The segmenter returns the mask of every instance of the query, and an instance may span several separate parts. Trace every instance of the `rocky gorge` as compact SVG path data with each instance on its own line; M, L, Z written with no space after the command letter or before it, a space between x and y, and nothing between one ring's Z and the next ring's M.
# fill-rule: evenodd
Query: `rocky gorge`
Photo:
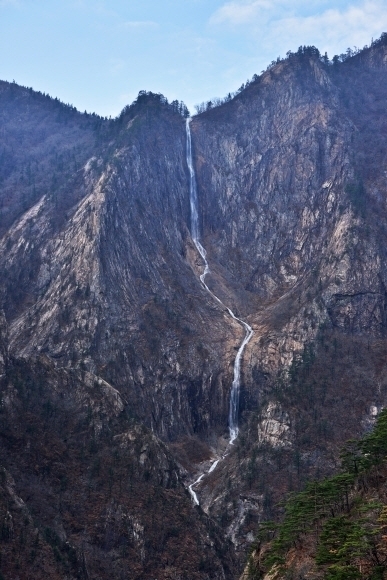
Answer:
M0 243L1 347L0 464L1 573L4 578L233 579L241 575L260 523L279 516L278 501L307 482L333 473L339 464L339 448L347 439L364 435L387 402L387 248L387 38L385 34L370 46L341 60L325 61L314 47L305 47L279 60L230 99L193 117L190 122L200 236L211 271L206 278L207 291L200 280L205 265L192 235L185 110L145 90L114 120L83 114L53 98L12 83L0 82ZM226 307L255 331L242 353L238 438L229 446L229 408L235 358L245 333ZM195 488L200 505L195 506L187 488L205 471L206 475Z

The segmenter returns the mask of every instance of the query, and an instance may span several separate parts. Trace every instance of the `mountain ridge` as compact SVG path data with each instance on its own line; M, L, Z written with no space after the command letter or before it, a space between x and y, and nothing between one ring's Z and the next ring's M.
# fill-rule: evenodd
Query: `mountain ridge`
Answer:
M386 186L387 142L385 120L387 48L384 35L373 46L340 63L330 64L307 50L276 63L231 100L191 118L194 169L198 187L200 231L212 270L205 283L220 299L253 328L255 334L243 353L239 421L240 434L226 459L199 484L200 507L189 513L188 484L227 446L229 401L235 357L244 336L241 328L199 283L204 264L190 235L189 174L186 159L185 109L181 103L168 104L163 96L145 92L114 121L80 113L21 87L0 83L2 130L0 134L1 297L9 329L1 354L10 363L1 383L4 419L2 464L15 483L15 494L26 502L36 485L51 506L46 525L73 537L78 568L70 574L85 574L82 554L96 566L104 549L102 538L91 536L91 520L84 519L87 539L83 545L76 520L58 516L55 482L45 468L32 477L24 461L16 476L11 451L24 457L23 450L7 441L11 417L25 406L33 414L41 412L28 378L39 367L41 386L50 406L58 393L73 400L80 423L87 420L87 404L78 409L77 392L88 392L96 380L98 397L107 402L114 391L123 405L112 428L101 406L99 424L119 441L128 426L137 433L131 444L136 482L148 490L141 462L141 440L153 449L148 461L151 485L165 497L158 458L168 456L175 467L179 491L175 500L191 522L190 538L205 538L211 528L217 539L205 549L216 564L216 577L232 578L242 566L259 522L274 515L276 501L290 489L298 489L307 478L332 474L343 437L358 436L373 417L370 408L385 406L387 379L384 351L387 325ZM145 503L135 514L153 547L143 561L138 547L138 577L178 578L185 566L170 545L161 547L173 563L155 565L152 527ZM66 469L90 473L94 485L106 486L110 475L94 467L93 452L102 460L118 446L107 436L100 449L87 451L83 462L69 449L63 463ZM191 578L212 578L206 564L189 558L189 549L184 555ZM47 551L65 548L41 527L40 537ZM128 556L123 548L116 571L119 578ZM59 421L65 421L65 408L56 404ZM133 515L116 515L117 527ZM155 522L164 513L160 502L154 514ZM122 530L123 544L136 537ZM352 405L346 426L340 416ZM107 525L108 509L98 525ZM112 553L120 548L118 535Z

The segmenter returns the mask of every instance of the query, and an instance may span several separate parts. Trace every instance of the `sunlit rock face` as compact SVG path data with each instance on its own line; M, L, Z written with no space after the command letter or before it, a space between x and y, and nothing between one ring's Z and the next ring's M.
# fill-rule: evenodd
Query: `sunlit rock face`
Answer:
M382 103L386 93L386 47L382 46L373 52L356 56L341 67L327 66L314 57L293 57L266 72L229 103L200 115L192 123L204 240L211 261L218 265L219 274L227 278L241 313L249 315L265 336L265 346L259 332L255 336L261 343L259 348L251 344L252 357L258 357L266 371L291 363L294 353L315 336L321 324L328 324L350 333L368 333L382 338L386 331L386 256L381 241L385 235L386 221L385 169L386 163L386 139L377 128L386 126ZM267 340L269 325L272 336Z
M203 263L190 238L189 187L184 119L153 96L144 96L115 122L78 114L20 87L3 83L1 95L6 122L3 134L4 151L22 137L23 145L3 170L3 233L0 258L4 275L4 303L13 352L26 357L43 351L60 365L86 368L112 382L130 399L135 414L163 437L173 438L181 434L227 432L228 394L235 348L244 332L204 291L198 279ZM247 316L259 328L246 353L245 372L249 399L257 399L251 376L254 364L267 373L289 364L308 340L312 340L321 324L328 323L349 332L369 332L382 337L385 332L385 255L380 245L384 229L383 162L386 144L379 137L372 156L368 139L370 131L385 122L377 106L386 80L379 75L384 68L384 46L376 54L356 57L338 70L306 55L284 61L260 77L229 103L194 118L191 122L195 171L198 188L200 228L213 274L207 280L226 304ZM358 88L360 74L368 78L361 95Z
M255 331L242 356L239 431L235 445L227 448L230 395L234 363L245 330L199 281L205 265L191 237L190 193L185 119L158 95L144 94L115 121L81 114L57 101L10 83L0 83L1 130L0 135L0 284L2 305L0 363L9 414L19 407L17 389L7 375L17 360L28 366L37 358L47 366L48 388L57 397L69 397L68 407L93 418L91 433L98 437L113 422L114 449L136 449L140 476L149 471L153 483L169 490L170 480L162 471L172 457L184 513L187 507L184 489L197 478L202 466L223 458L195 489L201 505L209 514L191 527L216 560L216 577L234 577L232 558L224 564L218 546L236 545L242 562L259 520L273 515L275 501L308 478L333 469L342 440L355 435L369 423L369 409L386 405L386 324L387 124L385 106L387 95L387 50L383 43L340 64L328 66L313 54L294 55L262 74L232 100L191 119L193 163L198 193L199 231L211 272L205 279L210 291ZM139 575L146 567L147 524L136 514L115 504L106 508L106 521L130 522L133 546L138 545ZM214 520L223 532L223 539L203 541ZM18 480L4 455L5 468ZM207 578L205 569L196 577Z
M5 374L6 368L8 361L8 328L4 313L0 310L0 377Z
M13 353L26 357L44 352L61 366L80 367L101 375L116 385L130 402L134 414L161 435L168 438L200 431L208 434L210 424L227 431L228 395L227 379L232 371L230 353L238 336L238 328L228 328L222 312L209 302L194 272L196 256L189 238L189 202L185 153L185 122L181 116L173 113L152 97L137 105L114 124L103 123L95 129L92 118L84 131L90 130L89 141L95 141L93 153L86 161L80 154L70 193L64 180L59 192L42 188L42 195L14 220L1 241L1 258L4 277L6 314L10 324L10 334ZM52 123L53 131L61 132L54 119L47 118L44 123ZM69 195L77 202L64 209ZM37 97L26 95L27 102ZM53 160L51 170L57 171ZM17 167L14 174L23 171Z

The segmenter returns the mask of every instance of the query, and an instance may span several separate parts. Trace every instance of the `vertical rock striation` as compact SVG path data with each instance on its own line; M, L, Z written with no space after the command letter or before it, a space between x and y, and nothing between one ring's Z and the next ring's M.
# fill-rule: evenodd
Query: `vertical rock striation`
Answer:
M342 63L328 64L314 52L302 51L274 65L230 101L193 118L191 123L193 163L197 179L200 230L211 267L207 288L255 331L241 362L241 433L235 448L207 478L200 494L209 517L199 511L191 521L189 497L181 482L213 461L216 451L224 450L234 361L244 335L239 323L199 284L202 265L190 233L190 207L184 119L159 95L144 93L114 121L81 114L55 100L14 84L0 82L0 294L7 324L0 322L1 408L8 426L1 434L5 446L3 496L27 498L34 488L59 490L63 472L51 459L61 449L59 462L74 469L66 508L69 520L56 525L53 512L63 508L54 502L45 523L57 533L60 550L67 544L61 527L75 535L77 561L85 577L103 561L107 571L118 550L135 552L137 577L154 577L158 569L147 511L153 491L158 497L154 521L164 522L163 502L187 517L195 532L186 536L185 555L199 579L233 577L233 562L220 553L230 545L219 539L217 523L237 547L242 559L259 519L273 516L275 502L288 490L333 469L342 439L356 435L374 420L371 412L386 405L387 169L387 49L384 38ZM145 493L141 501L129 496L104 505L104 516L96 515L95 538L88 514L78 526L76 510L89 492L90 514L99 506L98 485L110 486L104 460L116 452L136 470L134 479ZM92 442L85 463L65 440L46 450L47 432L60 439L59 426L72 438L81 437L85 447L96 436L106 437L94 460ZM46 464L30 468L27 459L31 439L18 416L35 432L36 456L45 448ZM164 569L173 561L173 578L184 568L170 552L174 530L161 547ZM197 557L203 547L216 559L214 571ZM118 531L130 528L131 546L120 544ZM196 533L202 542L191 561L188 556ZM123 478L124 468L108 463L113 471ZM38 408L40 387L48 405ZM39 532L45 551L51 542ZM52 574L51 556L43 573ZM74 410L76 424L65 427ZM121 575L126 552L116 570ZM212 528L216 538L203 540Z

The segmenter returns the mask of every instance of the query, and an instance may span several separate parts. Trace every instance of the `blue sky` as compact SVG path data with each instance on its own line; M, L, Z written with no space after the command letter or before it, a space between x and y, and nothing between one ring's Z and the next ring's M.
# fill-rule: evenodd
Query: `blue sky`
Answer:
M308 0L231 0L0 0L0 79L16 82L50 94L83 110L114 116L143 89L163 93L170 99L183 99L192 111L195 104L237 89L246 79L263 70L269 62L302 44L313 44L331 56L345 51L346 47L361 47L387 30L387 0Z

